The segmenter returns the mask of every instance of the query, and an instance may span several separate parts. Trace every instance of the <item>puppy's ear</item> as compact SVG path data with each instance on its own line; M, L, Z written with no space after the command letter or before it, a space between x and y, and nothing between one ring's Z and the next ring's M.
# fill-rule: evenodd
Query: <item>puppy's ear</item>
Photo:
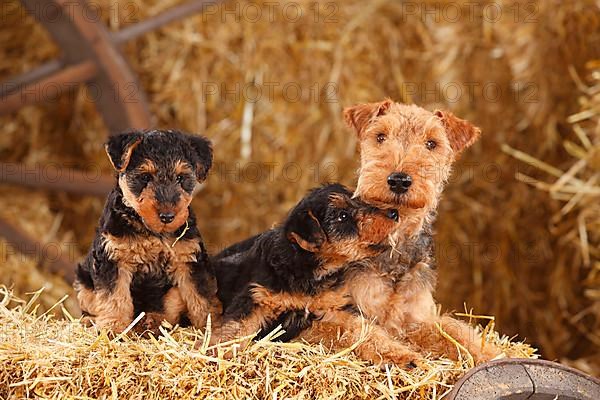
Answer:
M142 141L143 133L139 132L127 132L119 134L110 137L108 141L105 145L105 150L114 169L119 172L124 172L128 165L132 154L134 150Z
M456 156L460 155L460 153L478 140L481 134L481 130L469 122L457 117L449 111L444 111L438 110L433 113L441 120L444 127L451 146Z
M369 123L372 119L385 114L393 103L392 99L386 99L380 102L360 104L345 108L343 112L344 119L347 125L355 130L359 137L363 130Z
M295 242L303 249L313 253L317 252L325 241L326 237L318 220L310 210L306 211L293 212L286 223L285 230L286 236L291 242Z
M212 167L213 153L211 142L207 138L200 136L188 135L191 145L199 160L196 166L196 176L198 181L201 182L205 180L211 167Z

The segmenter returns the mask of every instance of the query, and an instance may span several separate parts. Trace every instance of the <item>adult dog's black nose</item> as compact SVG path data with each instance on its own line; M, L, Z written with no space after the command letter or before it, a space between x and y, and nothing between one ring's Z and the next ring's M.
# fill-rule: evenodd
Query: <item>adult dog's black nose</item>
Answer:
M405 173L399 172L401 173L395 172L388 176L387 180L390 190L396 193L400 194L405 193L412 184L412 180L411 176Z
M172 212L166 212L164 213L159 213L159 217L161 221L162 222L166 224L171 222L174 220L175 216L176 215Z

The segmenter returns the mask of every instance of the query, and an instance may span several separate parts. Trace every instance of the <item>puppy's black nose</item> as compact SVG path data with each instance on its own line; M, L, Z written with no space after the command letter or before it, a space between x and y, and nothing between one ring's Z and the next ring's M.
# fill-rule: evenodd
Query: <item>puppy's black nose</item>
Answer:
M395 209L389 209L388 211L387 209L386 216L389 218L397 222L398 222L399 217L398 215L398 211Z
M388 176L387 180L390 190L398 194L405 193L412 184L412 180L411 176L405 173L399 172L401 173L395 172Z
M159 213L159 217L161 221L162 222L166 224L171 222L174 220L175 216L176 215L172 212L166 212L164 213Z

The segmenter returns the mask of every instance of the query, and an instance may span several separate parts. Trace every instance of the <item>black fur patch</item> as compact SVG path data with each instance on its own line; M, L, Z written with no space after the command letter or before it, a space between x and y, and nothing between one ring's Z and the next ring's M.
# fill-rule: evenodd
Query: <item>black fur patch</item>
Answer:
M131 286L131 290L134 306L134 315L137 315L143 311L146 312L162 312L164 309L163 299L168 290L172 288L172 284L166 273L164 273L157 275L149 275L135 274Z

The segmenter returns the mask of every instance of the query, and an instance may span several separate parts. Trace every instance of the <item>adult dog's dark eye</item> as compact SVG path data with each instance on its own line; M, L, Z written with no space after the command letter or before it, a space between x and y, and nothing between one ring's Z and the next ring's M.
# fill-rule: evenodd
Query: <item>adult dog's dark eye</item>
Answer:
M178 175L176 179L178 184L182 184L183 183L185 179L185 175L179 174L181 175Z
M141 175L140 176L140 180L145 183L149 183L153 179L151 174L149 173L145 173Z
M376 137L376 139L378 143L382 143L386 140L387 136L387 135L383 133L379 133Z
M338 215L337 221L338 220L340 222L344 222L349 219L349 214L345 211L340 211Z
M398 220L398 211L395 209L389 209L391 210L387 210L387 214L388 218L389 218L397 222Z
M429 140L427 141L426 141L425 145L428 150L432 150L436 148L437 146L437 142L433 140Z

